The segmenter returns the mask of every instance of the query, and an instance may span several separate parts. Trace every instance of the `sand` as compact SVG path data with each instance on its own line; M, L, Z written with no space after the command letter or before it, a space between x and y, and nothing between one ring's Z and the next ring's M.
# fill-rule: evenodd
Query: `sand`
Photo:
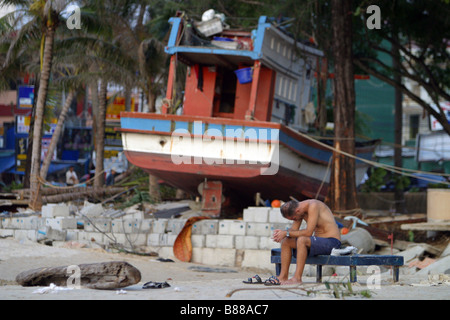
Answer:
M158 262L157 258L120 253L109 253L101 249L80 249L53 247L31 242L22 242L12 239L0 239L0 300L150 300L174 300L186 302L193 301L220 300L225 303L238 300L265 301L274 301L336 299L333 288L337 287L340 299L351 300L402 300L406 299L421 300L450 300L450 283L433 283L428 280L428 276L415 274L407 275L401 273L399 282L393 283L389 271L381 274L381 280L379 284L366 275L358 275L358 282L352 285L353 295L342 295L350 292L338 283L349 280L341 277L323 277L332 284L329 290L325 284L315 284L315 278L304 277L302 286L271 287L244 284L242 281L257 274L264 280L272 275L273 270L264 270L233 268L220 266L207 266L177 261L173 262ZM43 287L23 287L14 282L15 278L20 272L40 267L55 266L62 266L119 260L128 262L141 271L142 279L138 284L118 290L97 290L84 288L68 290L39 290ZM160 289L142 289L143 284L149 281L162 282L167 281L171 287ZM370 293L369 299L365 293Z

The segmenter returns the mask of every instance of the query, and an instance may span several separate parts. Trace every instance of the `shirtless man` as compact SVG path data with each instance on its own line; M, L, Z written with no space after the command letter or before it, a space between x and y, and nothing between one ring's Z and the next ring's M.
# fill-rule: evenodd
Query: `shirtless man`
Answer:
M294 221L290 230L275 230L273 236L274 241L281 243L281 270L278 278L281 284L302 284L301 280L307 256L321 255L326 255L330 254L333 248L340 248L340 233L331 210L322 201L312 200L299 201L290 201L282 205L280 209L283 216L287 219ZM288 279L289 270L292 254L292 249L297 249L297 263L295 272L292 278ZM303 230L299 230L303 219L307 224L307 228Z

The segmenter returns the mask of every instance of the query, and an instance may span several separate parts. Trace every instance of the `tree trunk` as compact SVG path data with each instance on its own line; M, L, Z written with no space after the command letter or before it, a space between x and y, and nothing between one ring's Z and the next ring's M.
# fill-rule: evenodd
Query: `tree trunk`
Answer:
M40 188L41 187L38 178L40 173L41 157L41 148L42 134L44 115L45 105L47 97L49 82L52 64L54 35L55 31L53 27L48 27L45 34L45 39L43 59L42 68L39 86L39 89L36 106L36 111L34 121L32 152L31 164L30 183L31 193L30 208L34 210L40 210L42 203Z
M399 167L403 167L402 160L402 121L403 117L402 100L402 91L396 87L395 90L395 133L394 162L394 166ZM400 71L400 53L398 45L396 43L398 42L398 36L395 34L393 34L393 38L397 41L392 42L392 61L394 72L393 78L395 82L401 83L401 75L394 71ZM403 189L401 189L396 186L395 189L395 206L396 212L403 213L405 209L404 196Z
M318 112L317 123L317 127L321 135L325 137L326 131L327 118L326 101L326 90L328 74L328 62L327 58L317 58L317 96L318 106L317 104L318 109L317 114Z
M51 163L52 157L62 130L64 122L71 104L74 98L75 94L75 90L70 90L67 97L64 105L59 116L57 125L53 134L49 148L46 157L43 162L40 173L41 178L45 180L48 172L49 167Z
M102 79L99 92L99 100L98 117L96 120L95 145L96 155L96 164L94 184L94 189L98 189L103 187L105 182L103 171L104 171L104 164L103 166L104 158L104 144L105 128L105 124L107 101L107 82Z
M354 132L355 106L354 73L352 59L352 23L351 0L332 0L333 47L335 75L334 84L334 115L335 137L333 157L331 172L329 195L330 207L334 210L349 210L357 208L355 173L355 159L343 155L338 151L343 151L355 155Z

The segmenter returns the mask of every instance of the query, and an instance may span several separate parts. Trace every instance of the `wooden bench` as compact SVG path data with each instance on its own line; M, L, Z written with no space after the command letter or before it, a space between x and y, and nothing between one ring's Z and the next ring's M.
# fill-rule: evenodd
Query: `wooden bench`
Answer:
M350 282L356 282L357 280L356 266L382 265L387 266L393 266L393 281L396 282L399 280L399 267L404 264L404 260L402 256L388 255L358 255L337 256L325 255L319 255L307 258L306 264L312 264L317 265L317 271L316 278L317 282L322 282L322 266L326 265L349 266L350 270ZM276 275L279 276L281 269L281 248L271 249L271 263L274 263L276 268ZM291 263L292 264L296 264L296 251L294 248Z

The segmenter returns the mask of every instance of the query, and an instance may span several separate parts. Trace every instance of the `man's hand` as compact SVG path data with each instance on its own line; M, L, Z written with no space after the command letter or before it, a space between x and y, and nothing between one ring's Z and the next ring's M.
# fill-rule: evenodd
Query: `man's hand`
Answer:
M274 231L272 239L276 242L278 243L282 241L286 236L287 232L279 229L274 230Z

